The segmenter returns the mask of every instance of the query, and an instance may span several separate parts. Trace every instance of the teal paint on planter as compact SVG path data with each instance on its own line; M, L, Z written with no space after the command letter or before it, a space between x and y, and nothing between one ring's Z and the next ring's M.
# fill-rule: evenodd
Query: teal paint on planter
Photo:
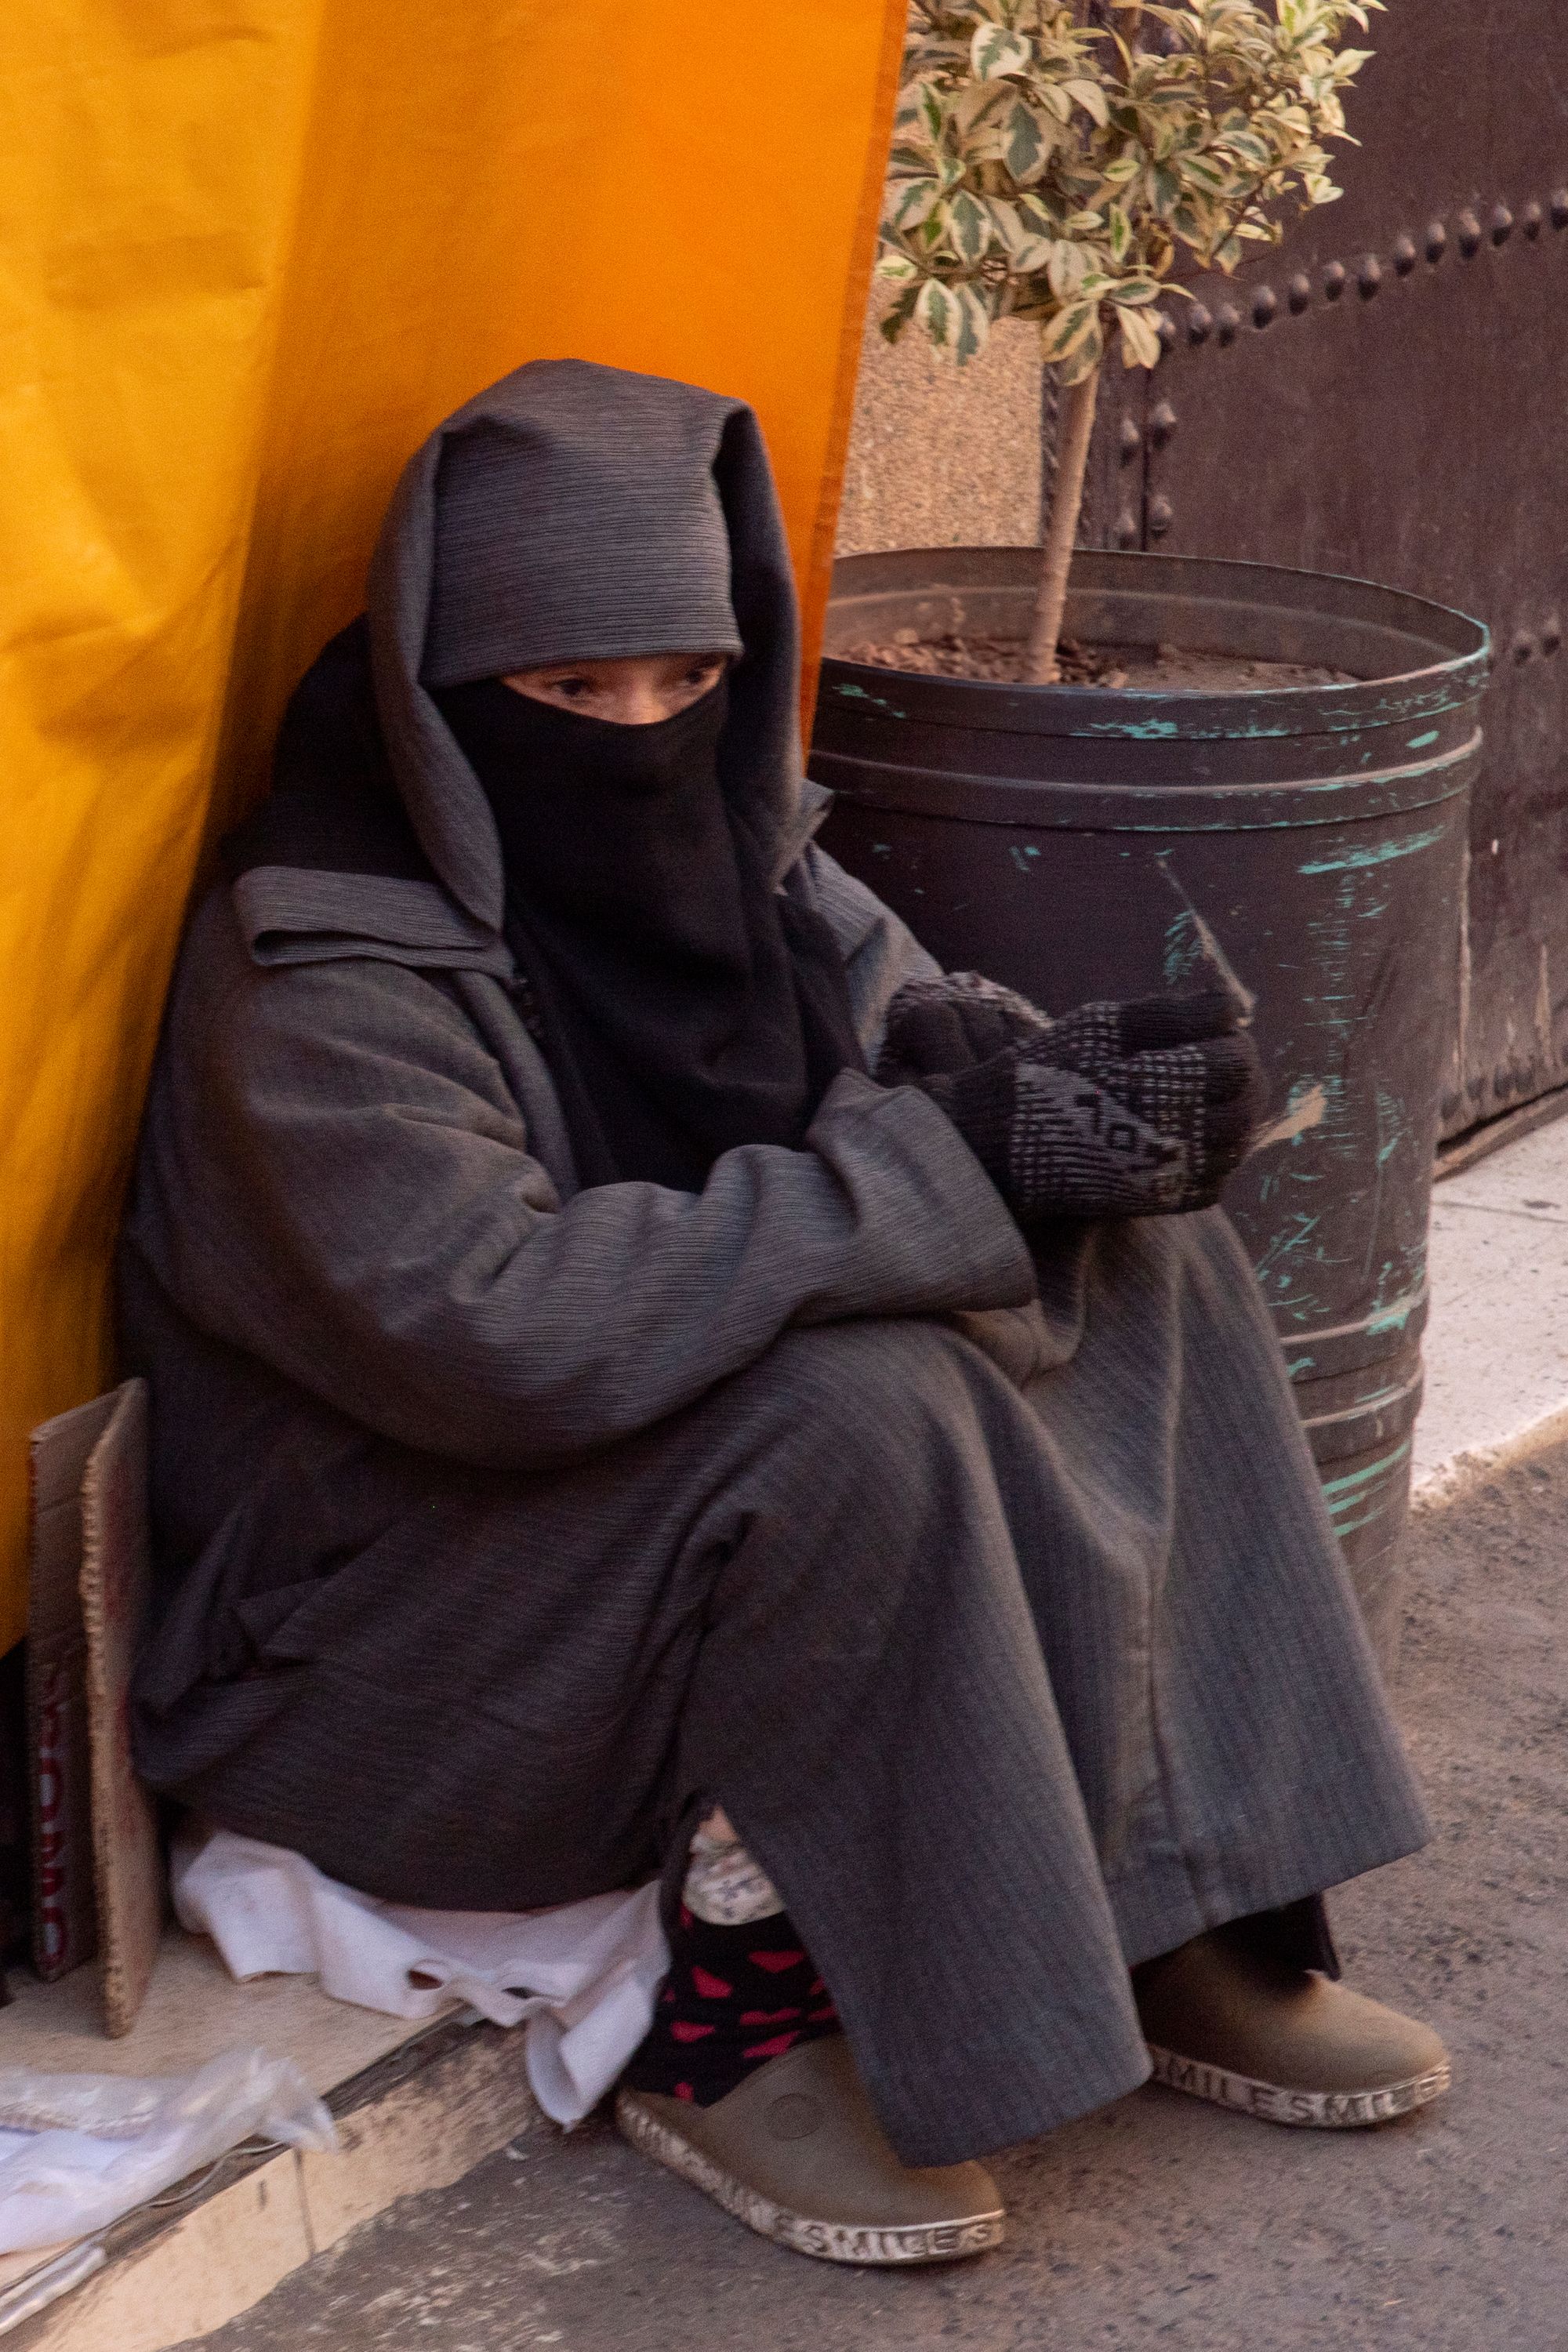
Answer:
M1226 1200L1257 1265L1351 1568L1374 1633L1389 1643L1426 1309L1426 1243L1440 1096L1452 1049L1468 787L1477 768L1489 641L1479 624L1400 592L1278 569L1138 554L1081 553L1075 562L1068 633L1135 648L1165 644L1340 668L1364 683L1217 694L1023 688L899 673L846 661L837 650L908 628L1022 634L1037 558L1035 550L937 550L847 559L837 568L811 766L839 796L822 839L900 910L949 968L979 967L1058 1010L1090 999L1191 987L1223 967L1253 992L1279 1138L1239 1171Z

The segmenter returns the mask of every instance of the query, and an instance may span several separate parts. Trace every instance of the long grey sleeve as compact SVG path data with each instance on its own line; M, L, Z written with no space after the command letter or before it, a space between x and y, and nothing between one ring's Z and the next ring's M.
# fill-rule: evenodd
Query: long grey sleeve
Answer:
M354 959L264 972L249 961L223 895L193 927L154 1085L129 1234L176 1304L202 1328L248 1351L378 1432L420 1448L492 1466L522 1465L590 1448L655 1423L760 1357L788 1323L1021 1305L1035 1294L1027 1249L990 1181L942 1115L915 1090L885 1091L849 1073L834 1084L802 1151L748 1146L723 1156L700 1195L635 1182L589 1190L561 1204L489 1052L460 1008L439 984L392 964Z
M844 955L862 1045L869 1065L874 1066L883 1036L889 1005L900 988L912 980L940 981L942 967L918 941L902 920L863 883L850 875L816 844L807 846L795 871L810 902L831 925Z

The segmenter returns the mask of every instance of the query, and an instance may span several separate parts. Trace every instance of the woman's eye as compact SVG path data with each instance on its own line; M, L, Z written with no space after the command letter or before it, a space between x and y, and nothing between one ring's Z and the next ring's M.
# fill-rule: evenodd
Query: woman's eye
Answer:
M592 681L580 677L570 677L552 681L552 690L569 700L580 700L591 696L593 689Z

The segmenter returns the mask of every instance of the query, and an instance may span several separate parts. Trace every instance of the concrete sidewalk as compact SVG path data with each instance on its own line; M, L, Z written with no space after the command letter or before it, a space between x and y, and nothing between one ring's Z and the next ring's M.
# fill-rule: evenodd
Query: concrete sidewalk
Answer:
M1509 1144L1494 1155L1440 1181L1435 1189L1428 1255L1432 1310L1424 1342L1426 1394L1414 1441L1416 1490L1431 1498L1462 1483L1475 1466L1568 1410L1568 1118L1561 1118Z
M601 2121L565 2139L542 2123L452 2189L406 2201L205 2342L205 2352L512 2352L549 2344L567 2352L1071 2352L1155 2343L1177 2352L1314 2352L1347 2346L1426 2352L1560 2352L1568 2342L1568 2231L1563 2219L1568 2114L1568 1835L1563 1803L1568 1733L1568 1445L1473 1484L1448 1509L1421 1515L1409 1555L1410 1613L1399 1699L1431 1797L1438 1834L1429 1853L1350 1890L1335 1906L1349 1969L1358 1985L1429 2014L1452 2042L1457 2088L1436 2109L1370 2135L1300 2135L1234 2118L1150 2089L999 2164L1012 2218L1007 2247L976 2263L918 2274L847 2273L767 2247L624 2147Z

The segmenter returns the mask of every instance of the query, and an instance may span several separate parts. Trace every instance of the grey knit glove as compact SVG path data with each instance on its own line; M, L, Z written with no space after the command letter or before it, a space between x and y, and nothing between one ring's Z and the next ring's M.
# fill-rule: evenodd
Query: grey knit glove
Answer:
M1020 994L973 972L960 972L908 983L892 998L876 1073L884 1084L918 1083L925 1075L951 1075L986 1061L1015 1046L1038 1047L1037 1058L1110 1085L1128 1057L1236 1034L1241 1010L1230 993L1217 989L1185 996L1093 1003L1054 1019Z
M1225 994L1091 1005L1054 1023L1022 999L964 977L959 987L918 982L894 1001L878 1076L885 1083L918 1084L951 1118L1022 1222L1055 1215L1096 1217L1179 1213L1210 1205L1246 1154L1260 1108L1261 1074L1255 1045L1237 1026L1237 1008ZM981 1057L1003 1033L1010 1042Z

